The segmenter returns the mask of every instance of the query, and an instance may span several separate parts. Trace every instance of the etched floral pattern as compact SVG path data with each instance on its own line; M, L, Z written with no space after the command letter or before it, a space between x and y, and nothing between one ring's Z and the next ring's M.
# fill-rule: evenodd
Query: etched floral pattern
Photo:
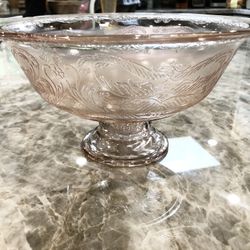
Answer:
M124 51L108 50L89 50L82 48L67 48L61 47L55 48L39 46L38 47L12 43L12 52L37 92L48 102L60 108L80 116L99 120L112 119L137 120L148 120L161 118L182 110L195 104L208 95L222 74L235 52L236 46L229 43L225 45L208 46L201 52L194 48L147 50Z

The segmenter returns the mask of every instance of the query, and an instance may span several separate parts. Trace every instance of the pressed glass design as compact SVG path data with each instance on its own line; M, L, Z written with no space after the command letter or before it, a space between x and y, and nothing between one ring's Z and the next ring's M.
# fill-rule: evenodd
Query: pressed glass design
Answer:
M165 135L158 131L151 125L151 121L167 117L192 106L199 102L209 94L221 76L240 45L250 34L249 23L248 19L239 19L228 17L212 16L189 14L140 14L108 14L53 16L35 17L7 24L1 28L2 39L6 41L20 65L36 91L49 103L61 109L83 118L98 121L99 126L87 134L81 144L81 148L89 158L113 166L126 166L130 167L148 164L161 160L168 152L168 141Z

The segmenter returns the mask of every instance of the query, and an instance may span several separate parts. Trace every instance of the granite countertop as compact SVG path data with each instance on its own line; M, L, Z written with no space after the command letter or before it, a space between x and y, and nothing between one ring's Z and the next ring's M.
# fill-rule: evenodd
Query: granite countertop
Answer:
M173 160L145 167L132 169L110 168L87 161L80 151L79 143L86 132L95 127L97 123L78 118L55 108L44 102L32 88L4 46L0 53L0 250L7 250L53 250L101 250L123 250L127 249L140 250L210 249L217 250L223 249L250 250L250 124L249 105L250 99L250 44L245 43L237 53L213 91L207 98L197 105L172 117L155 122L154 125L171 138L170 147L173 151L165 158Z

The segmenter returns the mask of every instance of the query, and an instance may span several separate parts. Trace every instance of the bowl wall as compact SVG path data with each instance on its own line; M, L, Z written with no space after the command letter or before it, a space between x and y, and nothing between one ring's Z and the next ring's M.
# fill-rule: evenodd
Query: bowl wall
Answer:
M130 120L138 121L159 119L185 109L197 103L207 96L213 88L229 63L242 40L233 40L225 42L213 42L178 44L173 44L157 46L153 44L145 46L141 45L107 46L103 47L93 46L75 46L71 45L63 46L13 42L9 42L13 53L26 75L37 92L48 102L59 108L84 118L99 120Z

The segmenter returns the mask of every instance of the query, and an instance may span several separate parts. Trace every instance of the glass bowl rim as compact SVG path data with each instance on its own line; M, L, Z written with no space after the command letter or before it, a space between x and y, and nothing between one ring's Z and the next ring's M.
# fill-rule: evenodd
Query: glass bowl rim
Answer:
M69 44L82 45L86 44L91 45L113 45L146 44L161 44L184 43L206 42L217 41L241 39L250 37L250 18L242 17L216 15L212 15L191 13L145 13L140 12L136 13L109 13L87 14L52 15L40 16L25 18L17 20L7 21L0 27L0 40L11 40L25 42L52 43L63 44ZM167 19L176 18L176 20L194 21L194 19L205 21L209 18L208 24L217 21L223 24L231 24L235 25L233 30L217 32L207 32L167 34L129 34L115 35L111 34L103 35L82 35L78 36L68 35L57 35L35 32L32 33L19 31L15 31L11 30L11 26L17 25L32 24L33 26L40 23L47 23L58 20L63 20L88 21L101 19L105 19L130 18L153 18L157 19L169 18ZM241 25L245 26L238 29L234 28Z

